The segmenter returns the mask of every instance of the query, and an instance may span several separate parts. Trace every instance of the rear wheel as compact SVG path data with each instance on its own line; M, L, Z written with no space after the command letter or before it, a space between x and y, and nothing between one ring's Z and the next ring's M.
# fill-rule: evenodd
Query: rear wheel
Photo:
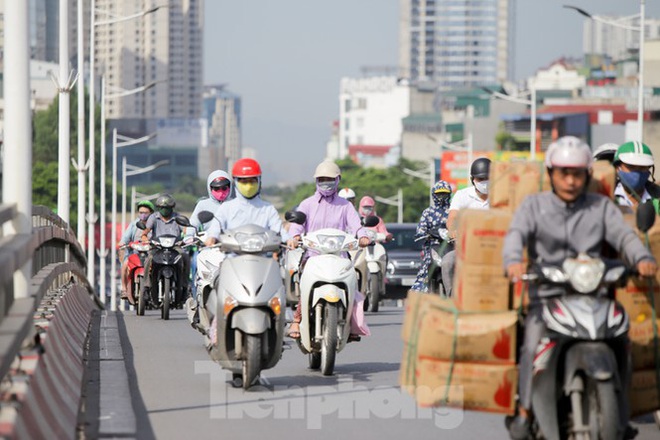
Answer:
M320 368L321 362L321 354L318 352L313 352L308 355L309 367L309 368L313 370L317 370Z
M373 312L378 312L379 308L380 292L379 290L380 286L380 275L372 274L369 279L369 303L366 311Z
M261 335L245 334L243 335L245 343L243 365L243 387L245 390L249 389L260 372L261 364Z
M321 366L322 374L328 376L333 374L338 341L338 309L336 303L329 303L324 306L323 331L323 340L321 346Z
M162 286L161 295L162 293L162 301L161 316L163 320L169 320L170 296L171 284L171 280L168 278L163 278L160 282Z
M442 287L441 274L439 269L435 269L432 273L429 273L429 280L428 285L429 293L437 294L441 296L445 294L444 290Z
M146 295L142 293L142 276L139 276L136 284L136 288L137 302L136 312L138 316L143 316L145 312L146 306Z
M613 381L597 381L591 378L587 378L586 382L585 393L583 397L584 405L584 424L588 425L591 439L606 440L616 440L618 437L617 432L619 425L619 419L618 396Z

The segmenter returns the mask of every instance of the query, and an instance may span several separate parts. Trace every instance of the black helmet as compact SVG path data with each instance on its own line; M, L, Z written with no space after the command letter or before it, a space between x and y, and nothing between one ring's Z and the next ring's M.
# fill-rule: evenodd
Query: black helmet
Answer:
M477 159L472 162L470 169L470 178L488 179L491 160L487 158L483 157Z
M169 194L161 194L163 195L159 196L156 202L156 206L158 207L173 208L175 207L176 203L173 197Z

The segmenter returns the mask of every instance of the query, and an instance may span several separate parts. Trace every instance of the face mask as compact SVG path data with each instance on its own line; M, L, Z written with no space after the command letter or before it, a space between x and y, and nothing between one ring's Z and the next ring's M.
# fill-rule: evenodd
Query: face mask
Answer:
M211 189L211 193L212 195L217 201L222 202L226 200L230 193L230 188L228 187L224 187L226 188L218 189Z
M650 176L650 171L645 171L641 172L639 171L635 171L627 172L619 170L618 173L619 178L626 189L631 190L639 194L643 193L644 187Z
M147 221L150 215L149 213L138 213L138 217L140 221L145 222Z
M322 196L327 197L332 196L336 192L338 185L338 180L333 180L335 181L317 182L316 186L318 191Z
M365 215L369 215L373 213L373 207L369 206L364 206L363 209L363 211Z
M473 183L477 191L482 194L487 195L488 193L489 181L487 180L483 180L485 181L478 182L474 181Z
M259 184L256 182L237 182L236 187L237 191L246 198L250 199L254 197L258 194L259 188Z
M169 207L159 207L158 210L162 217L168 218L172 215L173 211L173 208Z

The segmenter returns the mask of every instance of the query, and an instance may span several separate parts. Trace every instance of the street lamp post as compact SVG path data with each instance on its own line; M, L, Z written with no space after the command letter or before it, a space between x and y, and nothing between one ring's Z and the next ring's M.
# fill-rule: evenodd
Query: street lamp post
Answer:
M124 140L123 142L118 142L118 138L117 129L113 129L112 150L112 206L111 217L112 217L111 240L111 298L116 298L116 248L117 224L116 220L117 214L117 202L116 198L117 194L117 149L123 147L134 145L147 141L154 136L147 136L137 139L132 139L121 136ZM122 195L124 198L125 189L122 189ZM122 222L122 226L126 223Z
M94 203L95 163L95 79L95 30L96 26L114 24L146 16L148 14L155 12L159 9L167 7L169 5L159 5L129 16L115 18L96 22L96 12L108 14L106 11L100 11L96 9L96 0L90 0L90 58L89 91L89 146L90 150L89 157L89 196L88 215L87 219L88 223L88 258L87 277L91 285L95 286L94 257L95 247L94 226L96 219Z
M643 129L644 107L644 57L645 35L645 6L646 0L640 0L640 11L639 15L640 21L639 27L625 25L615 21L605 20L599 17L593 15L581 8L569 5L564 5L564 8L571 9L592 20L623 29L639 32L638 90L637 116L638 124L638 141L643 143Z
M530 90L526 93L530 95L529 100L511 96L485 88L481 88L493 97L507 101L526 105L530 105L530 160L534 161L537 148L536 145L536 130L537 108L537 103L536 86L530 85Z

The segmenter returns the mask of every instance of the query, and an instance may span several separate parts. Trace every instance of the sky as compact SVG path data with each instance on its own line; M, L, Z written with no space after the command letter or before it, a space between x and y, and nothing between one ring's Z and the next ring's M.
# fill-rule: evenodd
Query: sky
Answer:
M345 76L359 77L361 66L394 66L398 64L399 0L206 0L205 5L204 52L204 84L227 84L228 88L242 97L242 123L243 147L255 149L264 172L263 181L266 186L282 183L310 182L315 166L325 157L326 143L330 137L332 121L338 118L339 108L338 96L340 79ZM563 56L581 56L583 17L573 11L562 8L563 3L578 6L594 14L631 15L639 12L639 2L634 0L517 0L515 11L515 80L525 79L538 69ZM660 0L647 0L646 17L660 18Z

